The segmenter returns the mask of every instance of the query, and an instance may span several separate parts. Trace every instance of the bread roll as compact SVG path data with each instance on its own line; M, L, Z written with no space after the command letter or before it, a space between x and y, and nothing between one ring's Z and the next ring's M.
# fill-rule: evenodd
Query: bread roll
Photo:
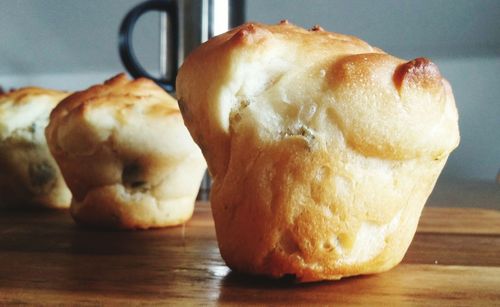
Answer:
M309 31L285 22L275 25L248 23L210 40L193 52L181 67L177 80L177 94L186 125L205 155L213 180L211 202L220 252L229 267L237 271L274 277L293 275L299 281L313 281L386 271L401 261L414 235L422 208L449 154L459 144L458 117L450 85L441 75L436 65L424 58L407 61L391 56L355 37L327 32L317 26Z
M52 112L49 125L45 131L50 149L54 156L73 195L70 211L76 222L87 225L111 228L131 229L170 226L186 222L192 215L195 200L206 165L200 150L193 141L184 125L176 101L153 82L147 79L128 80L122 73L101 85L97 85L68 97Z
M68 94L63 92L33 87L28 87L6 93L0 94L0 207L19 208L33 207L64 208L69 207L71 195L65 183L57 166L48 149L44 133L44 129L48 123L51 110Z

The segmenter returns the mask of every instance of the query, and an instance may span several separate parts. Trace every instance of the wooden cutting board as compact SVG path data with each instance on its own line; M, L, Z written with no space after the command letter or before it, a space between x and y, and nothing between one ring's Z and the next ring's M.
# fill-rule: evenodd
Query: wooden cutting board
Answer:
M111 305L151 304L158 305L215 304L318 305L348 304L397 306L410 305L491 306L500 304L500 211L475 209L426 208L414 240L403 262L393 270L382 274L349 278L338 281L306 284L294 284L288 281L276 281L242 275L229 271L219 254L210 210L208 203L198 203L194 218L183 227L144 231L101 231L84 229L75 225L66 211L32 212L2 212L0 218L0 304L50 304Z

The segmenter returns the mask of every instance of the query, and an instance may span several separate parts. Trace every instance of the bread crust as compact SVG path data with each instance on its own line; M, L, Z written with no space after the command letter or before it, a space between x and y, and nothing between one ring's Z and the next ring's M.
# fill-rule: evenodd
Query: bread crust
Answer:
M401 261L414 235L421 211L449 154L459 144L458 117L451 88L432 61L422 58L407 62L392 56L354 37L325 31L317 25L309 31L285 22L275 25L248 23L210 40L193 52L182 65L177 78L177 93L186 125L205 155L213 180L211 201L220 251L228 266L239 271L278 278L285 275L295 275L298 281L313 281L386 271Z
M69 207L71 196L57 165L49 151L45 137L44 130L48 122L50 111L69 93L36 87L27 87L0 94L0 208L23 208L30 207L63 208Z
M50 149L56 159L73 194L71 213L78 223L103 227L132 229L170 226L182 224L191 217L200 182L206 165L200 150L193 141L184 125L176 101L153 82L147 79L128 80L123 73L101 84L67 97L52 113L50 123L46 130L46 134Z

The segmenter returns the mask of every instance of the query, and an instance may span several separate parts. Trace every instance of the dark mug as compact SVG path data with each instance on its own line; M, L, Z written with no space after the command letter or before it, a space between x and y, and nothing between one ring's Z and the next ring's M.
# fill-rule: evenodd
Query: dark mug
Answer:
M151 0L140 4L130 10L122 21L119 32L119 50L121 59L125 67L134 78L145 77L153 80L171 94L175 92L175 79L179 65L192 50L211 37L226 31L230 28L243 23L244 17L245 0ZM162 49L160 53L161 74L159 78L153 76L144 69L137 59L132 46L132 33L137 20L145 13L151 11L161 11L161 45Z
M145 77L153 80L168 92L172 94L175 90L175 78L177 73L179 44L179 16L177 2L172 0L151 0L138 5L128 12L121 24L119 32L119 51L122 62L128 71L134 78ZM170 65L170 74L161 76L158 78L153 76L144 69L137 59L132 44L132 36L133 30L138 19L145 13L150 11L157 11L164 12L170 22L170 26L166 28L167 33L166 37L170 40L167 45L172 46L167 61Z

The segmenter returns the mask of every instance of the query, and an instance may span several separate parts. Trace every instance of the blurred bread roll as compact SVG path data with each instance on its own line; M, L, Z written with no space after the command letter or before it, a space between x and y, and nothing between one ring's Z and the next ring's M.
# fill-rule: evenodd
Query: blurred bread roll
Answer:
M76 222L87 225L103 227L129 229L159 227L176 225L186 222L192 215L195 200L206 165L200 150L193 141L184 124L176 101L152 81L144 78L131 81L121 74L105 82L69 96L52 112L49 126L45 130L50 149L59 165L73 195L70 211Z
M70 205L71 195L54 160L50 154L44 134L44 130L49 120L50 111L69 93L34 87L27 87L0 94L0 207L18 208L33 207L66 208Z
M309 31L283 21L278 25L248 23L210 40L193 52L182 65L177 78L177 94L186 125L205 155L213 180L211 201L220 251L228 266L237 271L274 277L293 275L300 281L313 281L386 271L401 261L414 235L421 211L450 153L459 143L458 116L451 88L434 63L424 58L407 61L391 56L355 37L327 32L317 26Z

